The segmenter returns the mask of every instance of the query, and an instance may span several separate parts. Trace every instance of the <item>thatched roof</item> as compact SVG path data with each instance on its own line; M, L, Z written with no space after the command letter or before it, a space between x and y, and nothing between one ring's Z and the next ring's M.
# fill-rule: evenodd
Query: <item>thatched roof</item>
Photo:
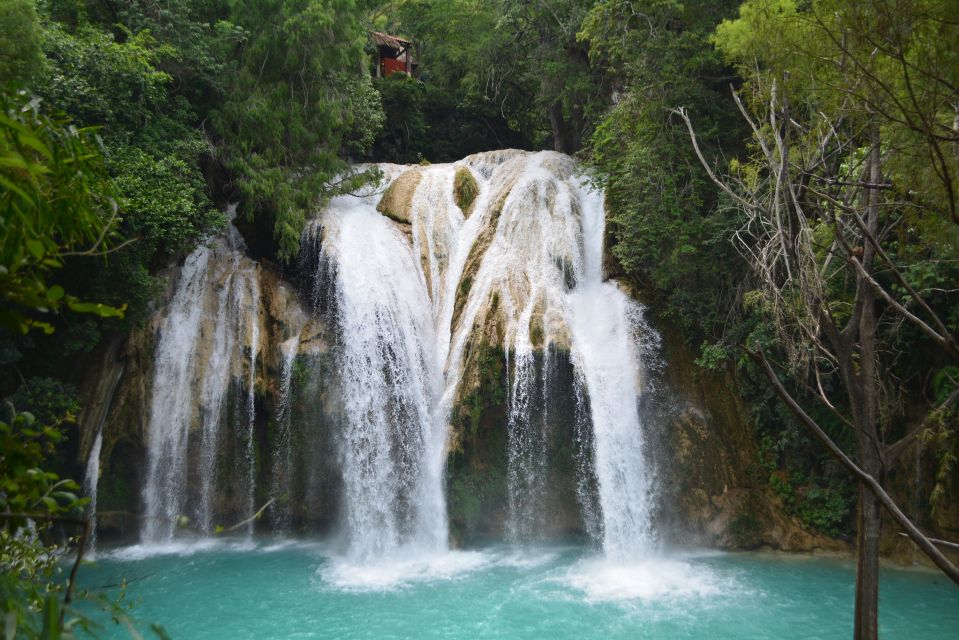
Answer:
M380 32L371 32L371 39L375 45L387 47L392 49L398 54L405 49L413 44L413 42L387 34Z

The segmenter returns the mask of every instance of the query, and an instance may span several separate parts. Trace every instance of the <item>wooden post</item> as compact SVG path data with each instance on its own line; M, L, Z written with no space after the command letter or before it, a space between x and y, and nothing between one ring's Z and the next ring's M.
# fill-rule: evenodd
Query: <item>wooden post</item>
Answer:
M408 76L412 79L412 42L405 48L406 60L406 71Z

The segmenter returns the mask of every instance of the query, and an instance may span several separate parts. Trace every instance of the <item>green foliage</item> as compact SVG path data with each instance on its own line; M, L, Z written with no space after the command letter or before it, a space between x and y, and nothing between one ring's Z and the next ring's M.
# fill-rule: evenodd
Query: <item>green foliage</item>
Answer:
M79 397L75 387L52 378L32 378L25 381L18 391L8 399L11 404L23 411L27 411L41 424L54 425L64 423L74 423L80 411Z
M33 0L0 0L0 85L21 82L40 64L41 57L40 34L40 21Z
M43 467L45 460L65 437L57 425L40 425L30 413L18 413L8 404L9 419L0 422L0 513L11 514L0 522L0 600L7 624L25 630L28 637L40 637L39 632L47 627L49 637L53 637L49 621L42 612L49 613L60 587L55 581L61 570L58 564L60 551L57 546L44 544L40 538L49 527L50 519L78 513L85 501L76 496L79 486L69 480L63 480ZM28 524L32 521L37 523L37 533L29 533Z
M0 495L0 512L19 514L39 513L48 516L76 513L85 501L78 498L73 492L79 490L79 486L71 480L61 480L57 474L42 469L45 459L56 451L56 445L62 442L65 436L57 423L46 425L39 424L31 413L15 413L12 404L7 403L7 408L10 418L0 424L0 450L3 464L0 468L0 486L4 487ZM3 529L13 534L20 528L26 526L26 517L6 519L2 524Z
M479 192L479 188L470 170L465 167L458 167L455 173L454 180L454 199L457 205L467 216Z
M307 217L320 200L335 193L334 179L348 168L340 153L346 148L362 148L383 122L367 78L356 72L365 67L366 32L359 18L360 5L353 0L274 0L268 1L238 0L231 4L231 19L246 33L237 60L229 66L230 83L224 90L224 98L211 115L222 142L226 165L236 174L245 216L269 216L280 259L288 260L299 251L300 235Z
M205 182L197 167L195 159L200 155L196 145L201 141L188 138L181 141L181 148L170 153L156 156L136 146L117 146L111 157L117 188L124 196L124 228L138 237L140 243L146 243L151 254L175 255L185 247L225 224L224 216L213 208L205 192Z
M719 50L749 78L750 99L761 103L769 94L776 79L780 94L795 103L804 118L817 110L863 128L870 122L880 125L883 147L896 149L884 162L884 173L895 186L896 194L915 203L912 220L918 230L929 225L931 245L934 235L943 233L942 217L959 224L959 157L945 150L955 136L955 88L959 82L959 27L953 19L954 6L939 0L910 0L903 2L849 3L838 0L799 2L792 0L746 0L735 20L727 20L717 28L714 40ZM954 237L954 229L945 232Z
M173 78L156 68L157 62L165 52L148 33L128 34L126 41L120 42L110 33L87 24L75 33L70 33L59 23L51 22L44 31L45 67L32 83L32 88L48 102L84 124L108 126L110 130L135 130L148 124L151 119L166 103L168 84Z
M505 121L514 133L510 137L535 148L552 147L568 153L579 151L596 117L608 103L604 72L591 64L586 49L577 39L577 32L592 2L583 0L561 3L532 3L515 0L457 0L451 1L415 0L400 3L391 14L394 22L383 26L386 30L408 34L417 42L423 79L453 96L461 114L452 118L467 124L466 135L486 136L486 149L513 145L503 134L500 123ZM456 129L447 129L452 134L447 139L457 146ZM464 154L453 154L452 160Z
M370 155L373 160L412 163L428 160L438 162L452 162L477 152L509 147L528 147L531 143L523 133L516 131L495 106L487 101L475 98L458 86L446 87L433 80L423 82L411 81L401 74L394 74L387 78L374 80L374 87L382 98L383 110L386 116L382 132L377 136Z
M65 307L80 313L94 313L105 317L122 316L123 308L85 302L66 292L61 285L48 283L48 279L73 255L97 255L107 251L116 238L117 205L114 186L106 172L97 138L92 130L71 126L66 120L49 117L41 111L38 104L19 94L11 98L0 96L0 186L0 279L0 325L23 333L36 326L49 333L54 327L40 317Z
M706 153L718 155L720 148L735 149L744 133L728 93L729 71L709 44L708 35L720 19L734 8L733 2L634 2L611 0L595 3L584 23L579 37L590 45L591 58L603 61L623 83L623 95L598 123L590 141L589 160L600 172L606 191L609 230L612 236L612 253L629 275L663 298L663 316L679 325L689 343L702 342L704 337L717 347L703 356L702 363L717 367L725 321L745 267L728 240L740 222L738 213L723 202L694 155L683 127L671 118L671 110L685 105L708 132Z
M760 458L768 479L769 486L782 501L787 513L799 518L804 525L832 537L847 534L856 497L856 486L851 480L824 457L817 443L809 441L796 428L785 428L775 440L768 430L761 440Z

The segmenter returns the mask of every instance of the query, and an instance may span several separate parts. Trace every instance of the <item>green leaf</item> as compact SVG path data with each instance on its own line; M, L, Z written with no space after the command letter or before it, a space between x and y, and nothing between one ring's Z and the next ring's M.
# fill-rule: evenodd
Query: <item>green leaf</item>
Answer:
M59 608L59 602L56 596L49 594L45 600L43 612L43 626L40 638L43 640L59 640L61 636Z
M101 317L112 317L123 318L127 305L125 304L119 307L114 307L98 303L82 302L74 300L68 300L68 305L71 310L78 313L89 313L97 315Z
M59 285L54 285L49 287L46 293L47 299L51 301L58 301L62 299L66 291Z
M44 244L38 240L32 239L26 241L26 246L31 255L32 255L37 259L41 259L46 252Z

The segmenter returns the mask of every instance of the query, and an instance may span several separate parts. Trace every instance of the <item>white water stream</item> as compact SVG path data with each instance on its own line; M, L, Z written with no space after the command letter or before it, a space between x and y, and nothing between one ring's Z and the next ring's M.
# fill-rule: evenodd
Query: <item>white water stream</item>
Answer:
M170 541L183 518L193 516L190 525L204 532L211 532L214 526L214 504L221 434L227 415L226 399L232 382L245 380L242 415L248 471L244 480L245 513L252 514L254 485L252 462L254 394L260 325L259 285L256 265L244 256L241 237L230 225L230 233L209 246L201 246L187 257L178 277L175 292L158 326L148 424L148 466L142 496L145 509L140 540L152 544ZM199 424L199 445L194 455L196 469L189 469L191 429ZM199 494L194 501L188 501L189 473L198 475Z
M335 198L307 230L303 243L315 257L314 314L324 313L335 334L332 354L340 399L334 434L338 459L314 464L337 464L341 481L341 519L348 542L348 557L361 564L404 553L436 554L448 548L445 477L450 418L463 386L472 383L468 374L472 350L483 344L500 345L508 374L508 534L515 543L534 539L543 525L549 443L555 438L549 375L557 353L569 353L590 451L579 486L594 486L597 505L584 505L584 514L597 514L589 525L611 560L641 559L652 547L650 479L639 401L645 384L643 366L652 333L643 324L641 308L602 274L604 215L602 194L589 186L569 157L550 152L501 151L479 154L454 165L415 167L381 166L389 183L407 170L422 174L409 198L408 225L399 225L375 210L383 190ZM260 292L255 266L243 256L235 239L197 250L185 262L175 294L159 327L149 431L149 469L143 495L147 510L142 539L154 542L170 538L176 518L187 510L186 476L191 423L201 423L200 494L195 512L199 529L210 531L219 442L231 382L244 391L243 423L234 426L244 437L246 513L254 510L254 458L255 376L260 346ZM279 431L272 457L274 497L291 470L290 379L301 341L295 335L281 345L280 400L273 419ZM455 173L468 167L479 189L467 216L454 201ZM274 522L289 528L289 513L275 507Z

